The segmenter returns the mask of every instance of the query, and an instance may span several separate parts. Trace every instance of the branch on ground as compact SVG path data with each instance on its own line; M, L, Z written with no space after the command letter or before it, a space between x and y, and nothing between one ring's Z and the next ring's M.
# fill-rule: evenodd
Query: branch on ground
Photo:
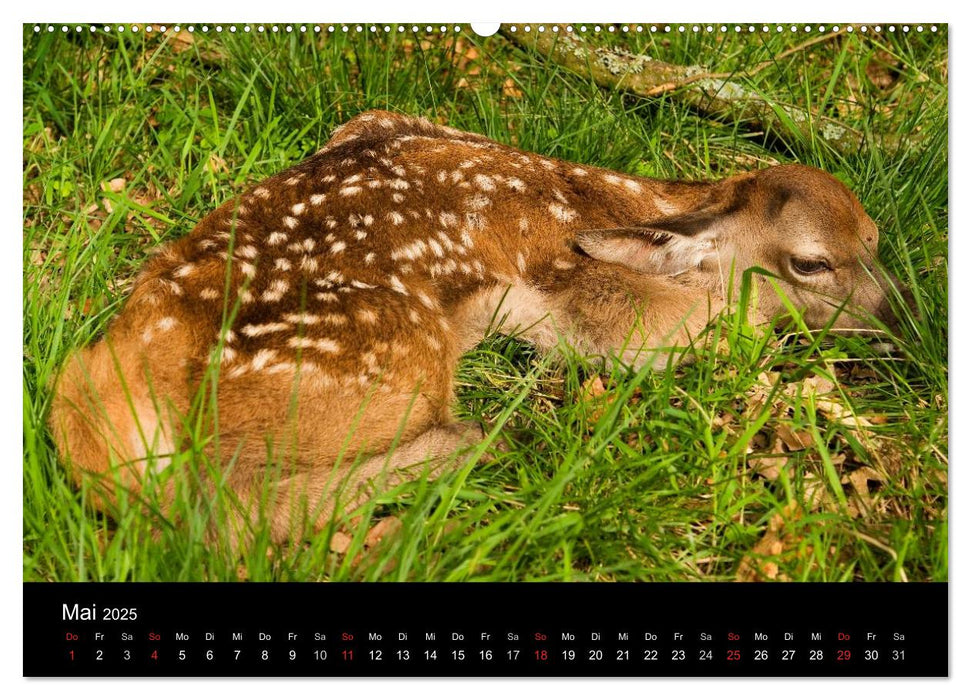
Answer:
M821 116L800 108L775 102L738 82L740 78L751 77L774 63L770 61L761 63L749 70L732 73L712 73L700 66L685 66L667 63L644 55L636 55L623 50L591 46L561 26L558 32L549 31L539 32L536 26L518 24L515 33L505 26L499 31L509 40L580 76L591 78L601 87L625 91L646 98L667 95L709 117L729 123L744 123L784 140L794 137L808 143L820 140L842 153L855 152L867 143L867 135L832 118ZM875 145L894 151L901 141L892 135L870 135ZM819 42L832 39L841 33L835 32L808 41L781 54L776 59L795 53ZM524 26L530 26L530 32L523 32Z

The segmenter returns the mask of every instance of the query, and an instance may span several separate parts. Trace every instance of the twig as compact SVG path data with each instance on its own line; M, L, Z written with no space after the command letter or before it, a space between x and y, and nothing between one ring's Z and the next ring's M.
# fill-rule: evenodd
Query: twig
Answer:
M793 135L806 142L821 140L842 153L856 152L867 142L865 134L832 118L821 116L800 108L775 102L729 78L750 78L781 59L839 35L839 32L817 37L784 51L773 60L763 62L748 70L729 73L711 73L699 66L676 65L622 50L591 47L561 26L557 33L549 30L540 33L534 25L529 32L522 31L528 25L519 25L515 33L505 26L499 30L504 36L525 49L531 50L573 73L591 78L602 87L624 90L643 97L651 98L666 94L713 118L730 123L746 123L778 136ZM899 146L899 140L892 135L874 138L880 146L892 150Z

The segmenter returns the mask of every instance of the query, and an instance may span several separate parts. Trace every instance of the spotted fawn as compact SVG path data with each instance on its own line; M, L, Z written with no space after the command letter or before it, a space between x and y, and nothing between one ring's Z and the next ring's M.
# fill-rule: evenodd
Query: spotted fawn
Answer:
M458 358L492 331L516 333L547 352L563 343L584 354L614 358L634 367L665 364L692 341L722 308L743 269L764 267L810 326L822 326L837 314L840 328L863 328L894 321L887 294L897 283L886 273L875 274L878 229L849 190L823 171L797 165L777 166L712 182L664 182L544 157L422 119L370 110L342 125L320 152L222 205L203 219L188 236L165 245L143 268L125 305L102 339L72 356L59 375L50 420L60 455L76 480L87 474L108 483L95 502L103 507L121 488L136 494L147 470L166 470L187 442L186 417L201 392L215 397L206 449L225 470L222 486L237 494L242 524L253 520L259 502L277 540L289 537L304 525L318 528L380 489L402 481L456 462L446 457L483 439L481 427L457 422L452 413ZM786 308L761 275L757 313L777 319Z

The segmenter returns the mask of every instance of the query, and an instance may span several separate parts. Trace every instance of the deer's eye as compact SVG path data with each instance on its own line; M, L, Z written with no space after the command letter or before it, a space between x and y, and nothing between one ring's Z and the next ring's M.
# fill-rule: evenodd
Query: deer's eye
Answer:
M832 269L825 259L812 259L793 257L791 260L791 265L794 271L801 275L807 276L816 274Z

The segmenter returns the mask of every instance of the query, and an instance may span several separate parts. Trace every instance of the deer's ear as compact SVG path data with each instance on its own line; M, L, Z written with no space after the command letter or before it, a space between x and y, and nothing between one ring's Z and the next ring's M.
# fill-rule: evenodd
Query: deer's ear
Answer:
M702 197L692 196L692 203L676 213L663 215L653 220L638 223L627 227L580 231L575 236L579 247L592 258L618 264L649 274L672 275L696 268L707 258L715 255L719 240L726 229L725 220L748 202L751 179L739 178L712 184Z
M577 244L586 254L595 259L617 264L648 274L663 275L674 275L699 266L707 256L714 254L714 237L703 234L689 236L657 230L653 228L628 227L624 228L580 231L577 235Z

